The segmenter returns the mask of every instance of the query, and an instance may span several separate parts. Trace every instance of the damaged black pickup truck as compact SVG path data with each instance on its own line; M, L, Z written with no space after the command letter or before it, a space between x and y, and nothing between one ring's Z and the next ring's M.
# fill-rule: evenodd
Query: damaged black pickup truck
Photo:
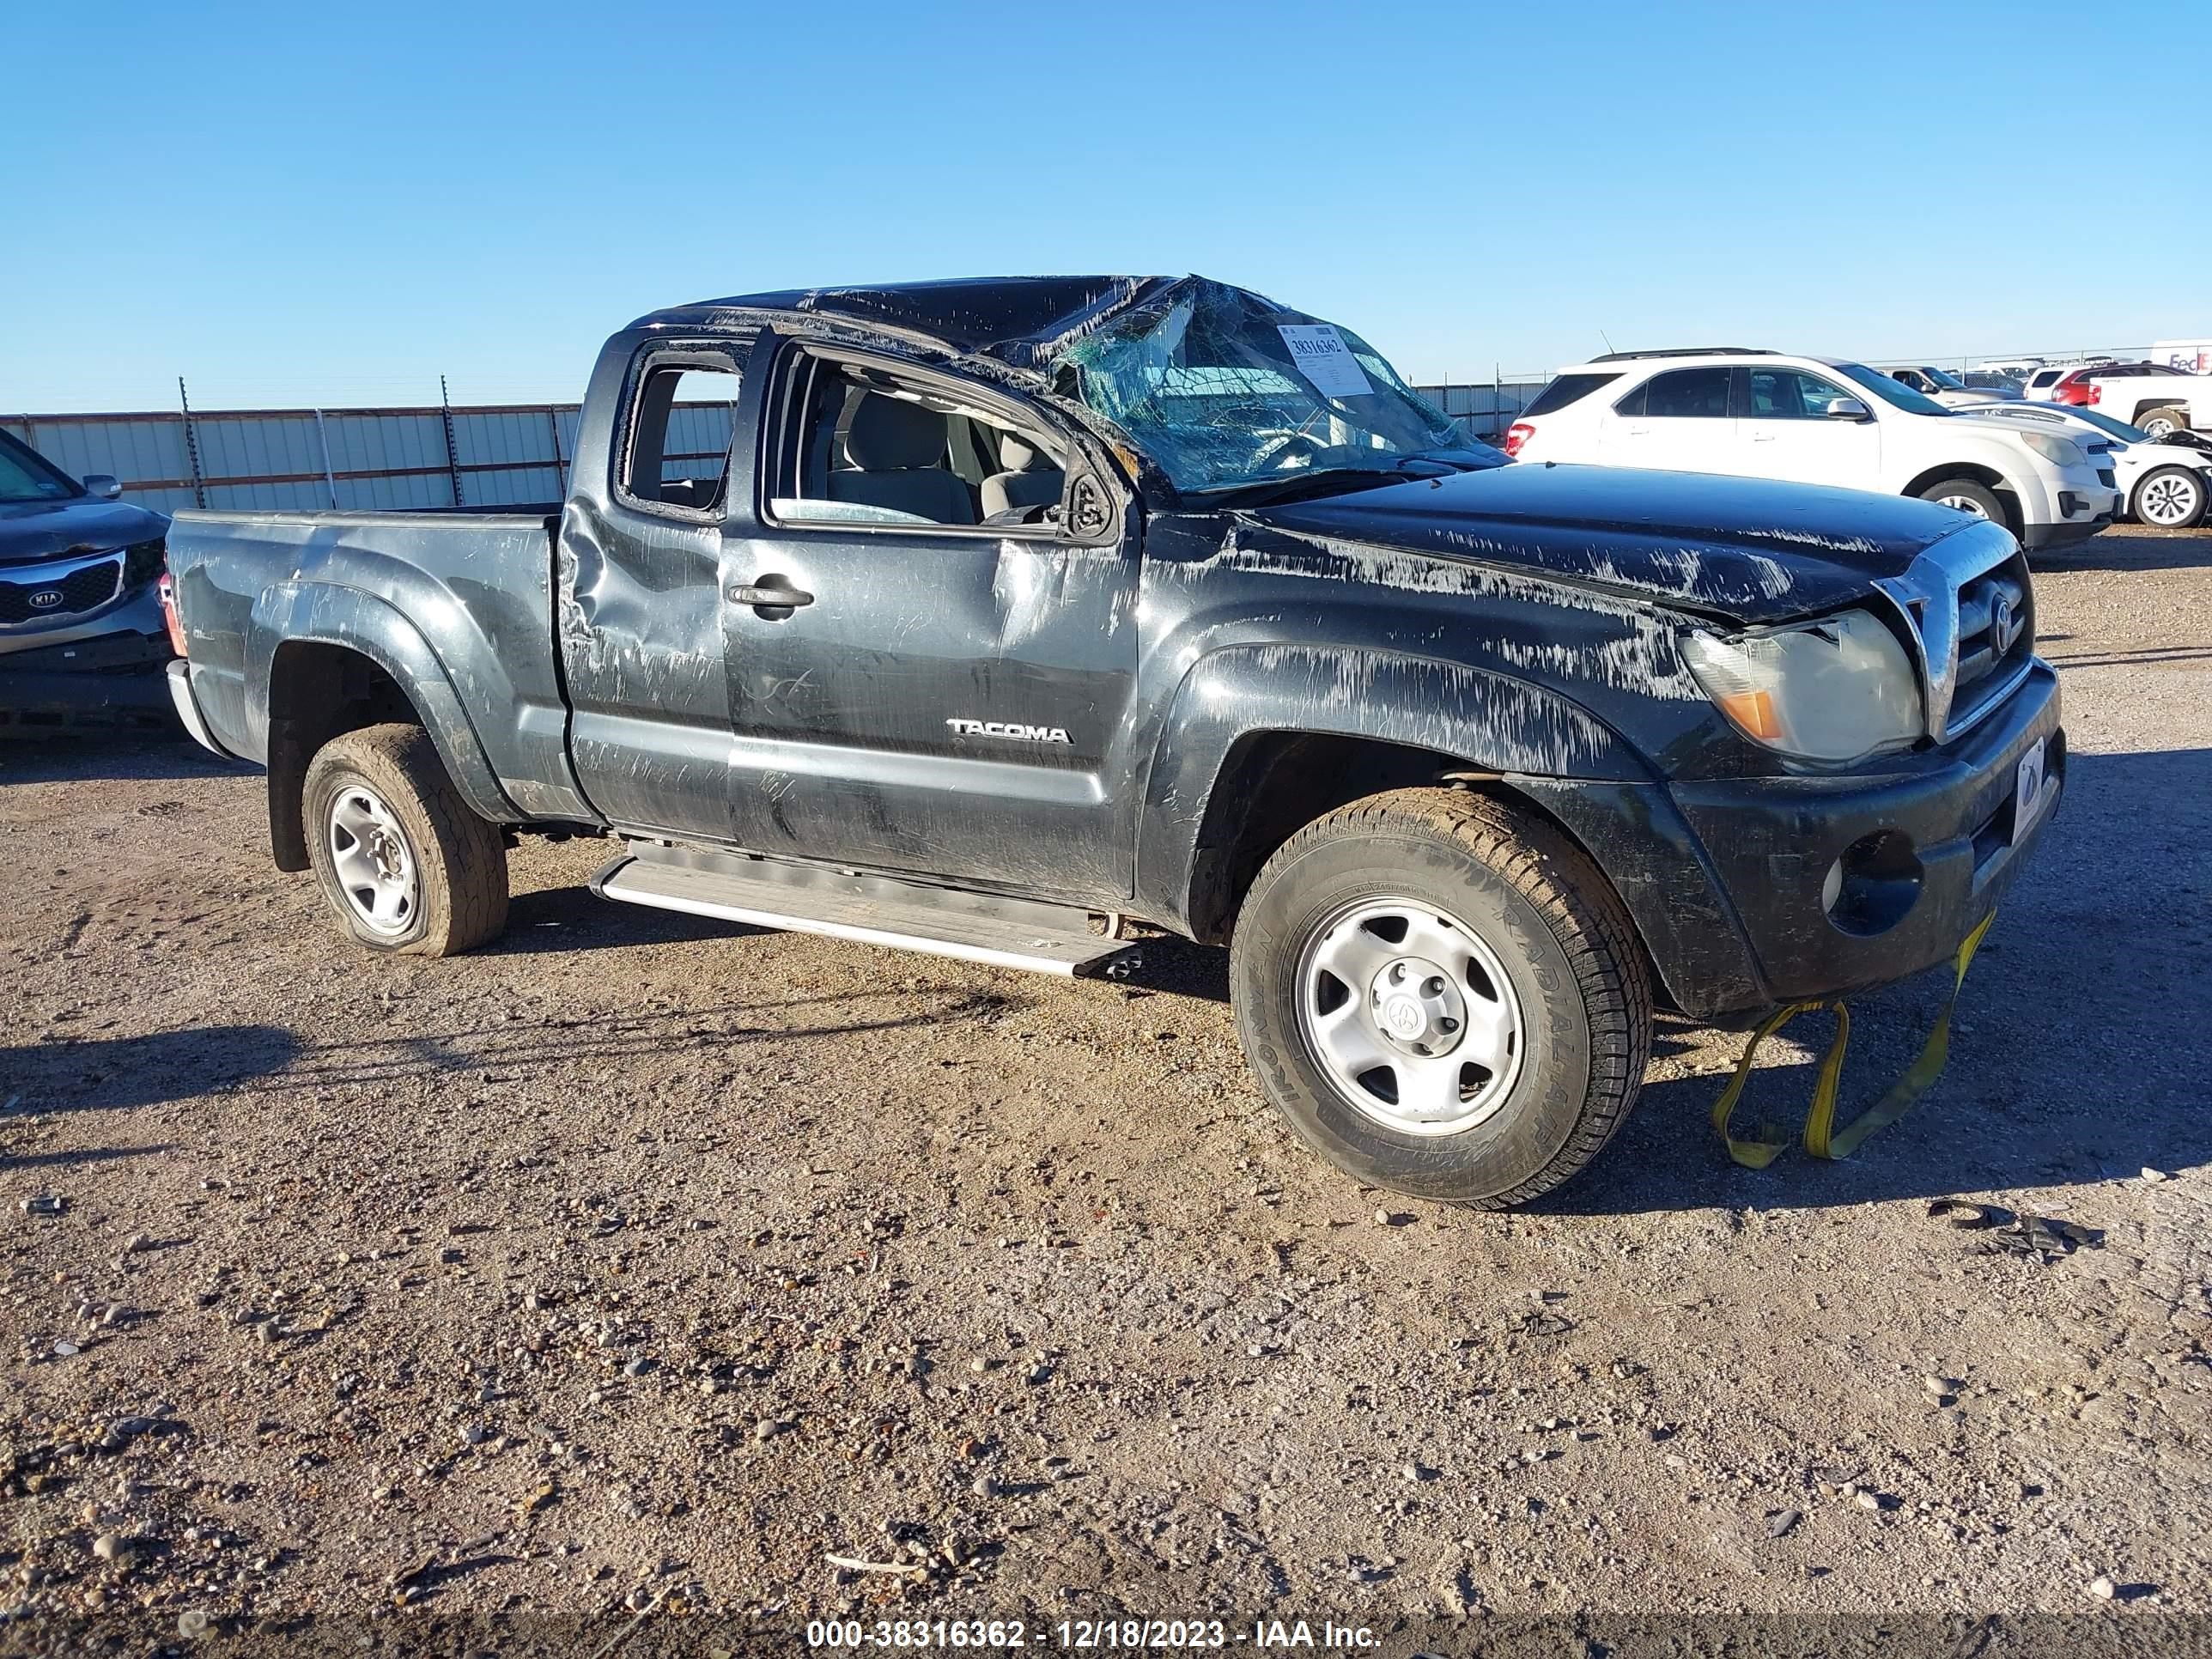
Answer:
M182 513L169 538L179 712L210 749L264 763L276 863L315 873L341 926L368 948L443 956L498 934L507 907L504 839L527 831L605 834L623 847L592 884L607 898L1066 974L1124 968L1133 925L1228 944L1236 1024L1263 1090L1314 1148L1364 1181L1434 1199L1506 1206L1554 1188L1601 1150L1638 1094L1657 1006L1705 1018L1888 981L1944 960L1996 902L2056 805L2065 765L2056 676L2036 654L2029 572L2004 528L1920 501L1735 479L1510 462L1468 440L1355 334L1211 280L1101 277L1007 279L753 295L654 313L611 338L589 385L567 501L501 513Z

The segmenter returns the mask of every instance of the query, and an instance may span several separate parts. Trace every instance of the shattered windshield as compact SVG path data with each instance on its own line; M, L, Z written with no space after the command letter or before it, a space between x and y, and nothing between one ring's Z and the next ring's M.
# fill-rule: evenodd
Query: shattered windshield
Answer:
M1456 423L1408 387L1379 354L1357 336L1227 285L1194 277L1180 281L1059 352L1062 368L1073 368L1083 402L1121 428L1182 494L1283 483L1320 473L1390 472L1417 458L1461 468L1504 464L1504 456L1468 440Z

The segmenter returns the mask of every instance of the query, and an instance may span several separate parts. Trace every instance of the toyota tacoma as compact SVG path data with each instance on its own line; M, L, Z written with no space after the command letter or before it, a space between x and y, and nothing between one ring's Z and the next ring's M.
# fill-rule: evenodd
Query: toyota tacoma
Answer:
M2036 654L2030 574L2007 528L1919 501L1751 480L1511 461L1468 439L1353 332L1202 277L996 279L757 294L655 312L613 336L589 383L566 501L503 513L182 513L169 538L176 708L204 744L265 766L275 861L315 876L337 925L368 950L443 956L491 939L505 923L508 837L591 832L616 844L592 885L605 898L1063 974L1117 973L1144 931L1227 944L1236 1025L1262 1090L1314 1149L1364 1182L1434 1199L1504 1206L1552 1189L1598 1153L1638 1097L1658 1006L1705 1020L1891 981L1948 959L2011 882L2057 801L2066 764L2056 676Z

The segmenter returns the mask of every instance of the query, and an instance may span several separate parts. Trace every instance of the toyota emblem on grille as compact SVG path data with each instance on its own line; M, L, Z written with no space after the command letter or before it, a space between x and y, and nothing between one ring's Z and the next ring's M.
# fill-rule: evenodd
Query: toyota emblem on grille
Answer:
M2025 626L2025 620L2016 616L2013 599L2008 593L2001 592L1995 598L1992 612L1991 632L1997 655L2002 656L2017 641Z
M58 589L48 589L32 592L27 598L27 605L35 610L48 610L63 604L65 595Z

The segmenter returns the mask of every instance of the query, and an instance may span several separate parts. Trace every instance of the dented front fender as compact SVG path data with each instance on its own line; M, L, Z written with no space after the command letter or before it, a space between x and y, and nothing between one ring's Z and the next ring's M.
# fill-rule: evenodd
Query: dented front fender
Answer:
M1146 779L1139 827L1139 888L1149 908L1186 915L1198 837L1237 743L1256 733L1273 732L1368 739L1451 756L1468 770L1632 782L1650 780L1652 772L1634 750L1589 711L1554 691L1480 667L1380 649L1254 643L1217 649L1195 663L1175 696Z

